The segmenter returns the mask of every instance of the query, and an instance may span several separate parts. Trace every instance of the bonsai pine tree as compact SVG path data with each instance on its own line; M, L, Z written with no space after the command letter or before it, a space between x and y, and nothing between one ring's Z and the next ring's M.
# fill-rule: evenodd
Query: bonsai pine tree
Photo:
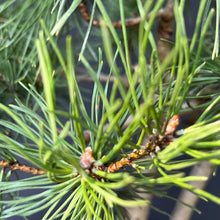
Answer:
M197 199L201 197L220 205L220 198L204 190L204 184L220 164L219 137L220 133L219 108L219 60L218 56L219 28L219 1L201 0L198 8L193 35L189 38L184 20L188 4L184 1L171 0L145 1L120 0L116 1L49 0L41 1L1 1L0 7L1 37L0 54L1 58L0 77L1 88L0 119L0 191L0 218L5 219L17 216L31 219L33 214L45 211L41 219L132 219L131 208L136 207L152 208L176 220L176 216L189 219L193 211L199 212L196 208ZM153 195L169 198L179 203L173 213L166 213L162 207L155 206L150 202ZM166 194L173 186L185 190L179 199ZM200 170L195 174L188 174L184 169L193 167ZM184 121L184 117L193 115L189 125ZM197 197L185 197L186 191L193 193ZM204 164L208 172L199 174ZM142 213L141 219L147 219ZM24 192L31 192L26 197Z

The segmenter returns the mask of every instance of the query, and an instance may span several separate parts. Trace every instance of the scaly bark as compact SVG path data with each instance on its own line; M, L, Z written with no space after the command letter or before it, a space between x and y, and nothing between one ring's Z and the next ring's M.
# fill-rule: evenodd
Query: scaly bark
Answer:
M8 168L12 170L18 170L23 172L30 173L34 175L41 175L46 174L46 171L33 167L28 166L26 165L20 164L20 163L16 161L17 162L10 162L2 160L0 160L0 167L4 168L2 169Z

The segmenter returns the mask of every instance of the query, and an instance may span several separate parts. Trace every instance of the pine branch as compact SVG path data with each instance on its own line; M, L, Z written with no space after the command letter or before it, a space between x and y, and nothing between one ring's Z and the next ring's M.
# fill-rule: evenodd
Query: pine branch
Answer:
M91 17L86 5L86 1L82 1L79 5L79 7L78 5L81 14L84 20L88 22L89 24ZM141 17L136 17L134 18L129 18L125 20L125 23L126 27L133 27L139 25L141 21ZM112 26L113 24L114 28L118 28L118 29L122 28L122 23L119 19L119 21L112 21ZM100 26L100 21L96 19L93 19L92 24L92 25L96 27L100 27L101 25Z
M161 21L162 26L161 29L163 29L162 33L166 31L163 27L167 27L167 24L162 24L164 22L166 23L168 19L172 24L174 18L172 10L173 5L173 1L171 0L169 0L165 8L160 9L158 12L156 17L158 18L160 17L162 21L162 23ZM87 1L83 0L82 1L79 5L79 10L84 20L89 23L91 18L90 14L87 7L86 2ZM125 25L127 28L132 27L138 26L139 25L141 21L141 17L139 16L131 18L129 18L125 19ZM119 21L112 21L113 28L120 29L122 28L122 24L121 20L117 20ZM99 20L97 19L93 19L92 24L92 25L96 27L100 27L101 25ZM149 20L151 16L151 12L150 12L147 17L147 20ZM172 36L172 31L171 34Z
M42 175L46 174L46 171L33 167L28 166L23 164L20 164L20 163L16 161L17 162L10 162L2 160L0 160L0 165L3 169L8 168L10 168L12 170L18 170L26 173L30 173L34 175Z
M111 76L109 79L109 76L103 73L101 74L100 74L99 78L100 82L101 82L105 83L109 81L109 82L114 83L116 81L116 77L115 76ZM77 82L94 82L93 78L91 76L87 76L87 75L85 76L80 76L75 78L77 78ZM121 81L125 87L125 88L129 88L129 83L127 77L123 76L120 77Z
M135 149L132 153L128 154L126 158L123 158L119 161L110 165L106 171L110 173L115 172L120 169L124 166L126 165L130 165L134 166L136 165L131 162L134 160L136 160L148 155L152 156L159 151L163 149L173 141L173 137L176 129L179 123L179 116L175 114L170 120L167 126L165 133L165 135L161 137L161 136L157 134L152 134L154 135L150 136L148 141L145 145L145 148L138 150Z

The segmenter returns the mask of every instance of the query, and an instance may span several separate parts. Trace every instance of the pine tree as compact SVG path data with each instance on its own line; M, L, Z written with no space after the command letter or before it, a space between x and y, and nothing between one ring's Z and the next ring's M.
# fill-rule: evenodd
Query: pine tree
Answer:
M53 0L38 1L34 0L20 1L10 0L0 2L0 54L1 58L0 73L0 132L0 207L1 219L19 216L31 219L32 214L45 210L42 219L131 219L133 207L149 207L168 216L172 219L189 219L192 211L201 212L195 208L199 196L220 205L220 198L204 190L205 183L216 170L220 163L219 138L220 133L219 106L219 60L218 56L219 28L219 1L200 1L192 38L188 37L185 18L188 2L175 0L141 1L124 0L112 1ZM173 213L167 213L160 207L151 204L152 195L168 198L177 202L177 206ZM173 187L178 187L184 190L181 198L170 197L166 192ZM188 125L184 119L185 115L192 116ZM185 173L185 168L192 168L193 174ZM196 195L184 197L188 191ZM27 196L23 195L23 191L32 193ZM206 166L207 172L200 172ZM30 173L22 178L22 173Z

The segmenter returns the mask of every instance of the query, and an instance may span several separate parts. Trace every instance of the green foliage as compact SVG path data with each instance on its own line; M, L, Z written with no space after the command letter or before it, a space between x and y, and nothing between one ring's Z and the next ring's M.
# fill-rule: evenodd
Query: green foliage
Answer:
M6 1L1 3L0 9L1 15L1 20L0 33L1 37L0 50L0 83L1 85L0 100L9 103L17 93L20 97L24 94L18 85L19 81L24 79L29 82L33 82L35 79L35 73L37 68L37 57L35 43L35 39L38 35L40 28L39 19L42 18L46 21L50 20L50 25L54 24L56 20L56 12L51 17L50 11L54 1L45 1L42 3L38 1L26 1L25 3L22 1Z
M153 31L158 11L166 1L147 1L143 4L138 0L136 6L141 17L138 34L138 68L133 71L130 58L129 37L125 22L125 15L135 13L124 7L125 0L118 0L118 6L122 27L122 31L117 31L114 27L106 6L99 0L94 1L91 18L94 16L95 8L99 9L101 17L101 36L104 44L96 52L90 44L88 37L94 34L91 21L88 27L80 49L76 50L70 36L66 36L66 54L60 48L55 33L61 32L81 1L72 1L71 5L64 11L64 1L27 1L22 7L18 2L16 7L21 7L19 13L1 25L1 34L5 33L0 54L8 54L2 60L15 59L7 64L12 65L21 56L24 63L11 81L11 68L4 68L5 73L0 73L3 78L14 85L19 86L28 94L26 100L15 97L15 103L8 106L2 100L0 104L1 113L6 113L11 120L0 120L0 124L3 128L11 131L11 136L0 132L0 155L2 159L12 162L20 158L44 171L48 174L13 181L9 178L11 173L2 168L0 175L1 200L0 205L1 218L8 218L16 215L27 216L47 208L43 219L114 219L122 219L122 207L150 205L150 201L146 201L137 194L140 190L157 195L166 196L160 188L152 187L156 185L170 187L174 185L184 188L200 196L220 204L220 198L188 184L189 181L205 181L206 177L192 176L185 176L181 169L194 165L207 160L217 166L220 164L219 137L220 133L219 114L219 91L214 87L211 93L206 91L220 78L217 70L218 58L212 61L203 55L202 45L206 44L206 36L214 16L214 10L204 11L207 4L205 0L201 1L194 33L190 42L187 36L184 19L184 2L174 1L174 13L176 21L176 33L172 51L168 55L162 64L159 59L159 53ZM155 146L147 157L132 162L132 169L120 170L115 173L107 172L108 165L119 161L134 149L144 149L143 135L163 137L169 120L178 113L191 110L190 106L186 109L182 109L183 102L206 97L211 100L195 109L205 109L195 124L185 129L180 136L160 152L156 152ZM77 80L77 67L82 66L94 82L91 94L91 112L87 111L86 105L80 85ZM64 73L65 90L69 93L69 111L58 108L56 89L59 85L60 73ZM26 74L29 73L33 59L38 68L38 60L44 91L39 91L34 82L27 84ZM99 79L104 65L108 65L110 70L107 82L103 84ZM91 146L93 155L88 158L88 166L83 168L82 164L87 162L82 159L88 150L87 146ZM27 197L15 193L25 190L37 190L42 191ZM123 199L116 193L125 187L132 198ZM5 9L15 2L8 1L1 4L0 12L11 13ZM28 7L27 18L36 17L31 21L24 22L22 15L25 11ZM126 88L120 77L124 73L129 83L129 88ZM132 119L125 129L121 128L130 115ZM146 174L145 170L156 168L159 172ZM89 133L89 143L85 143L84 130ZM14 33L6 33L6 29L17 34L10 41L8 36ZM97 57L97 67L90 62L91 57ZM150 54L150 68L145 54ZM111 88L110 84L111 75L115 80ZM21 33L26 34L27 38L18 37ZM10 51L16 50L14 59ZM150 11L151 19L145 21ZM169 74L168 83L163 79ZM41 17L41 26L37 21ZM88 58L87 52L93 55ZM32 44L36 39L36 47ZM53 11L53 16L47 16ZM188 155L187 159L181 156ZM76 55L79 60L75 62ZM211 54L209 49L206 54ZM36 10L38 16L34 16Z

